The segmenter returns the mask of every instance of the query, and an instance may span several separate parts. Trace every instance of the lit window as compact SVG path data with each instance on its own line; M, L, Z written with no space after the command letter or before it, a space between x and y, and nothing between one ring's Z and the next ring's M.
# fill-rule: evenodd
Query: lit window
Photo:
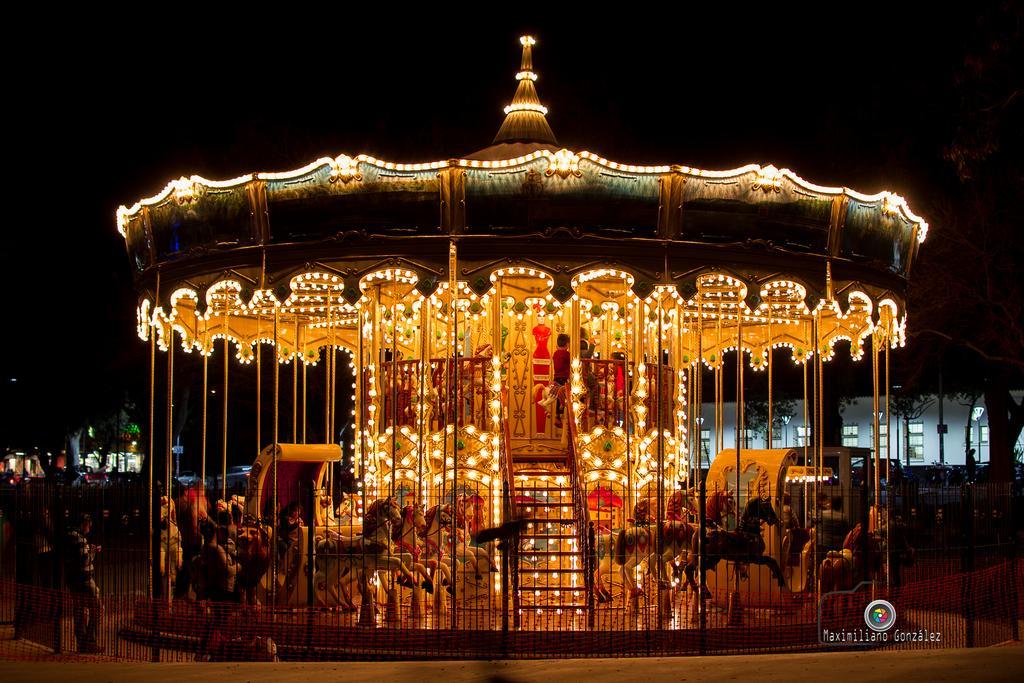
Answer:
M800 447L804 446L812 432L811 427L807 426L797 426L796 430L797 434L796 441L796 445Z
M844 424L842 427L842 445L845 447L857 447L859 442L859 425L855 424Z
M982 425L979 425L980 436L979 437L979 443L984 444L988 444L989 440L989 427L986 423Z
M908 425L908 456L910 460L924 461L924 423L921 421L911 421Z

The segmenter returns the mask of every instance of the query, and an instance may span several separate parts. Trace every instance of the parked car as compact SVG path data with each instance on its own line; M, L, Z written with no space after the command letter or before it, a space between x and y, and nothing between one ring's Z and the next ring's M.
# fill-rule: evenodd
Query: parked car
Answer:
M239 465L237 466L232 466L227 469L226 487L229 495L234 493L243 494L248 484L248 480L251 469L251 465ZM210 477L210 486L215 492L219 492L222 488L221 483L222 479L221 474L219 472Z
M105 470L99 469L89 469L82 467L80 472L84 485L93 486L105 486L109 481L109 475Z
M184 488L189 488L194 486L199 483L199 476L193 471L187 470L179 472L179 473L176 479L179 485Z

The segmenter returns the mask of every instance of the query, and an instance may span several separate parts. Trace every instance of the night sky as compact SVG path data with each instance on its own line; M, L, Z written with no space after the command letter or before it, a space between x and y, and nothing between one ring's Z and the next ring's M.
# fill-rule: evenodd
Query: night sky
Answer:
M365 153L395 161L424 161L463 155L489 145L515 89L522 32L537 36L533 64L540 77L537 87L560 145L628 163L677 163L719 170L757 161L791 168L814 183L899 192L926 218L930 199L950 180L938 157L944 134L933 114L949 105L951 74L972 39L972 8L910 10L849 4L843 14L830 14L821 4L785 14L782 3L730 4L719 13L664 14L652 4L615 6L615 13L642 7L645 16L627 20L595 4L586 10L604 25L548 21L541 3L507 3L504 17L463 15L464 25L448 24L448 5L416 18L398 8L372 22L302 6L303 16L286 18L251 5L234 15L213 16L196 4L171 6L160 20L131 25L91 14L85 31L85 15L26 27L34 46L6 66L9 151L3 267L4 301L1 447L59 447L68 426L109 404L124 390L144 397L148 348L134 336L134 294L123 241L114 228L115 208L159 191L169 179L194 173L218 180L250 171L292 169L322 155Z

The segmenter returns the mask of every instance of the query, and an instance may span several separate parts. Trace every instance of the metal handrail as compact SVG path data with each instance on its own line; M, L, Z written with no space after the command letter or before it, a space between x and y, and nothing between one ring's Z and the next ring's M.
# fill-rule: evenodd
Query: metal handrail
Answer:
M507 404L508 393L507 388L503 386L501 392L501 400L502 406L500 423L502 428L502 450L499 461L505 490L503 505L503 522L513 521L517 518L515 500L516 500L515 487L512 465L510 424L505 415L504 408ZM508 561L512 598L513 620L515 627L519 626L519 537L516 533L507 545Z

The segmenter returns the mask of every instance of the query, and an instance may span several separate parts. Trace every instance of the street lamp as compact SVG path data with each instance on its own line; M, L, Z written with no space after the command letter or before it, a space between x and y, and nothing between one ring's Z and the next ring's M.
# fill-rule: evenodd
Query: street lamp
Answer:
M982 443L980 428L980 420L983 415L985 410L983 406L974 406L971 415L972 420L978 425L977 431L978 437L977 447L978 459L977 457L978 462L982 462L983 458L981 453Z
M792 415L786 414L781 415L781 419L783 426L784 448L788 447L788 425L792 419Z

